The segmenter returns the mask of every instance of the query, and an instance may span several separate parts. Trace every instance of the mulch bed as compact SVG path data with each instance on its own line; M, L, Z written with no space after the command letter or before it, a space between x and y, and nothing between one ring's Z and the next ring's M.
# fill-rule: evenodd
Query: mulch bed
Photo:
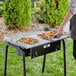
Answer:
M48 26L49 25L42 23L37 22L39 21L33 20L32 19L31 25L27 27L23 28L20 28L12 30L8 30L4 23L3 17L0 17L0 42L3 42L4 40L4 36L7 35L14 33L21 32L29 31L33 30L37 30L42 29Z

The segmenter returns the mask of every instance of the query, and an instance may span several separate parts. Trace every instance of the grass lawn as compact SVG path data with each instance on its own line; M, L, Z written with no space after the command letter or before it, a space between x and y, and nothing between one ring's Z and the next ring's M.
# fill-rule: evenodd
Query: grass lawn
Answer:
M63 61L63 52L62 47L60 51L48 54L47 55L45 69L45 71L42 75L41 69L42 71L43 56L42 56L32 59L30 57L26 57L26 68L27 76L64 76L64 73L63 64L64 66ZM7 68L7 76L23 76L23 70L22 61L22 57L17 56L15 53L9 53L8 56L8 61L7 65L8 63ZM73 44L72 46L72 40L66 40L66 56L67 70L67 76L76 76L76 62L73 57L72 52L73 52L72 49ZM5 52L0 50L0 76L3 76L4 68L4 60ZM6 43L0 43L0 48L5 49L5 47ZM9 47L9 51L14 51L15 49L11 47Z

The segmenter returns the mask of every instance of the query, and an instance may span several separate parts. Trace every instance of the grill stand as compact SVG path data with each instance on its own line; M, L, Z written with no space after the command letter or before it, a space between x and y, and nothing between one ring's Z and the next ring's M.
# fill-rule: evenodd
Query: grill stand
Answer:
M6 76L7 64L7 60L8 48L9 45L7 43L5 51L5 60L4 71L4 76Z
M66 55L65 48L66 50L65 46L65 42L64 39L62 39L63 45L63 51L64 63L64 76L66 76ZM46 55L44 55L43 65L42 70L42 74L44 71L46 58Z
M25 59L25 55L24 51L22 51L23 53L22 52L23 57L22 55L23 59L23 68L24 76L26 76L26 68Z
M5 54L5 58L4 71L4 76L6 76L7 68L7 60L8 50L9 44L6 45ZM23 63L23 68L24 76L26 76L26 70L25 59L25 55L24 51L22 51Z
M63 41L63 51L64 63L64 76L66 76L66 55L65 48L66 50L65 46L65 42L63 38L62 43Z
M65 47L65 43L64 39L62 39L63 45L63 50L64 62L64 76L66 76L66 60ZM8 46L11 44L7 44L6 46L5 53L5 59L4 72L4 76L6 76L7 64L7 58L8 50ZM23 50L22 52L23 62L23 66L24 76L26 76L26 71L25 58L25 54ZM43 61L42 74L44 71L45 65L46 55L45 53Z
M42 73L44 72L45 65L46 57L46 53L44 56L43 62Z

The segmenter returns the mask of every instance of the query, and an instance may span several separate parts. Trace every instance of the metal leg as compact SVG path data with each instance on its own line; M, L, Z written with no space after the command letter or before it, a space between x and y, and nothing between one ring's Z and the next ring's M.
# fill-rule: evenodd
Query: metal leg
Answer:
M45 65L46 57L46 53L44 56L43 62L42 73L44 72Z
M24 76L26 76L26 70L25 59L25 53L23 51L23 68Z
M5 54L5 60L4 71L4 76L6 76L7 64L7 59L8 49L8 45L6 45Z
M63 44L63 50L64 62L64 76L66 76L66 58L65 47L65 43L64 39L62 40Z

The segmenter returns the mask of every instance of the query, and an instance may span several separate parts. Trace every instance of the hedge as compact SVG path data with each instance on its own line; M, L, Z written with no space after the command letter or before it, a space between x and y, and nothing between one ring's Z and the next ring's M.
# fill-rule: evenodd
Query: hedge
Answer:
M4 10L3 7L4 9L4 2L2 1L0 1L0 15L2 15Z
M55 28L55 26L59 26L64 18L67 12L69 4L69 0L42 0L40 5L40 9L41 9L38 14L38 12L37 11L38 17L37 19L42 22L53 25Z
M5 25L12 29L17 28L25 27L26 26L30 25L31 21L31 0L5 0L4 14L3 14Z

